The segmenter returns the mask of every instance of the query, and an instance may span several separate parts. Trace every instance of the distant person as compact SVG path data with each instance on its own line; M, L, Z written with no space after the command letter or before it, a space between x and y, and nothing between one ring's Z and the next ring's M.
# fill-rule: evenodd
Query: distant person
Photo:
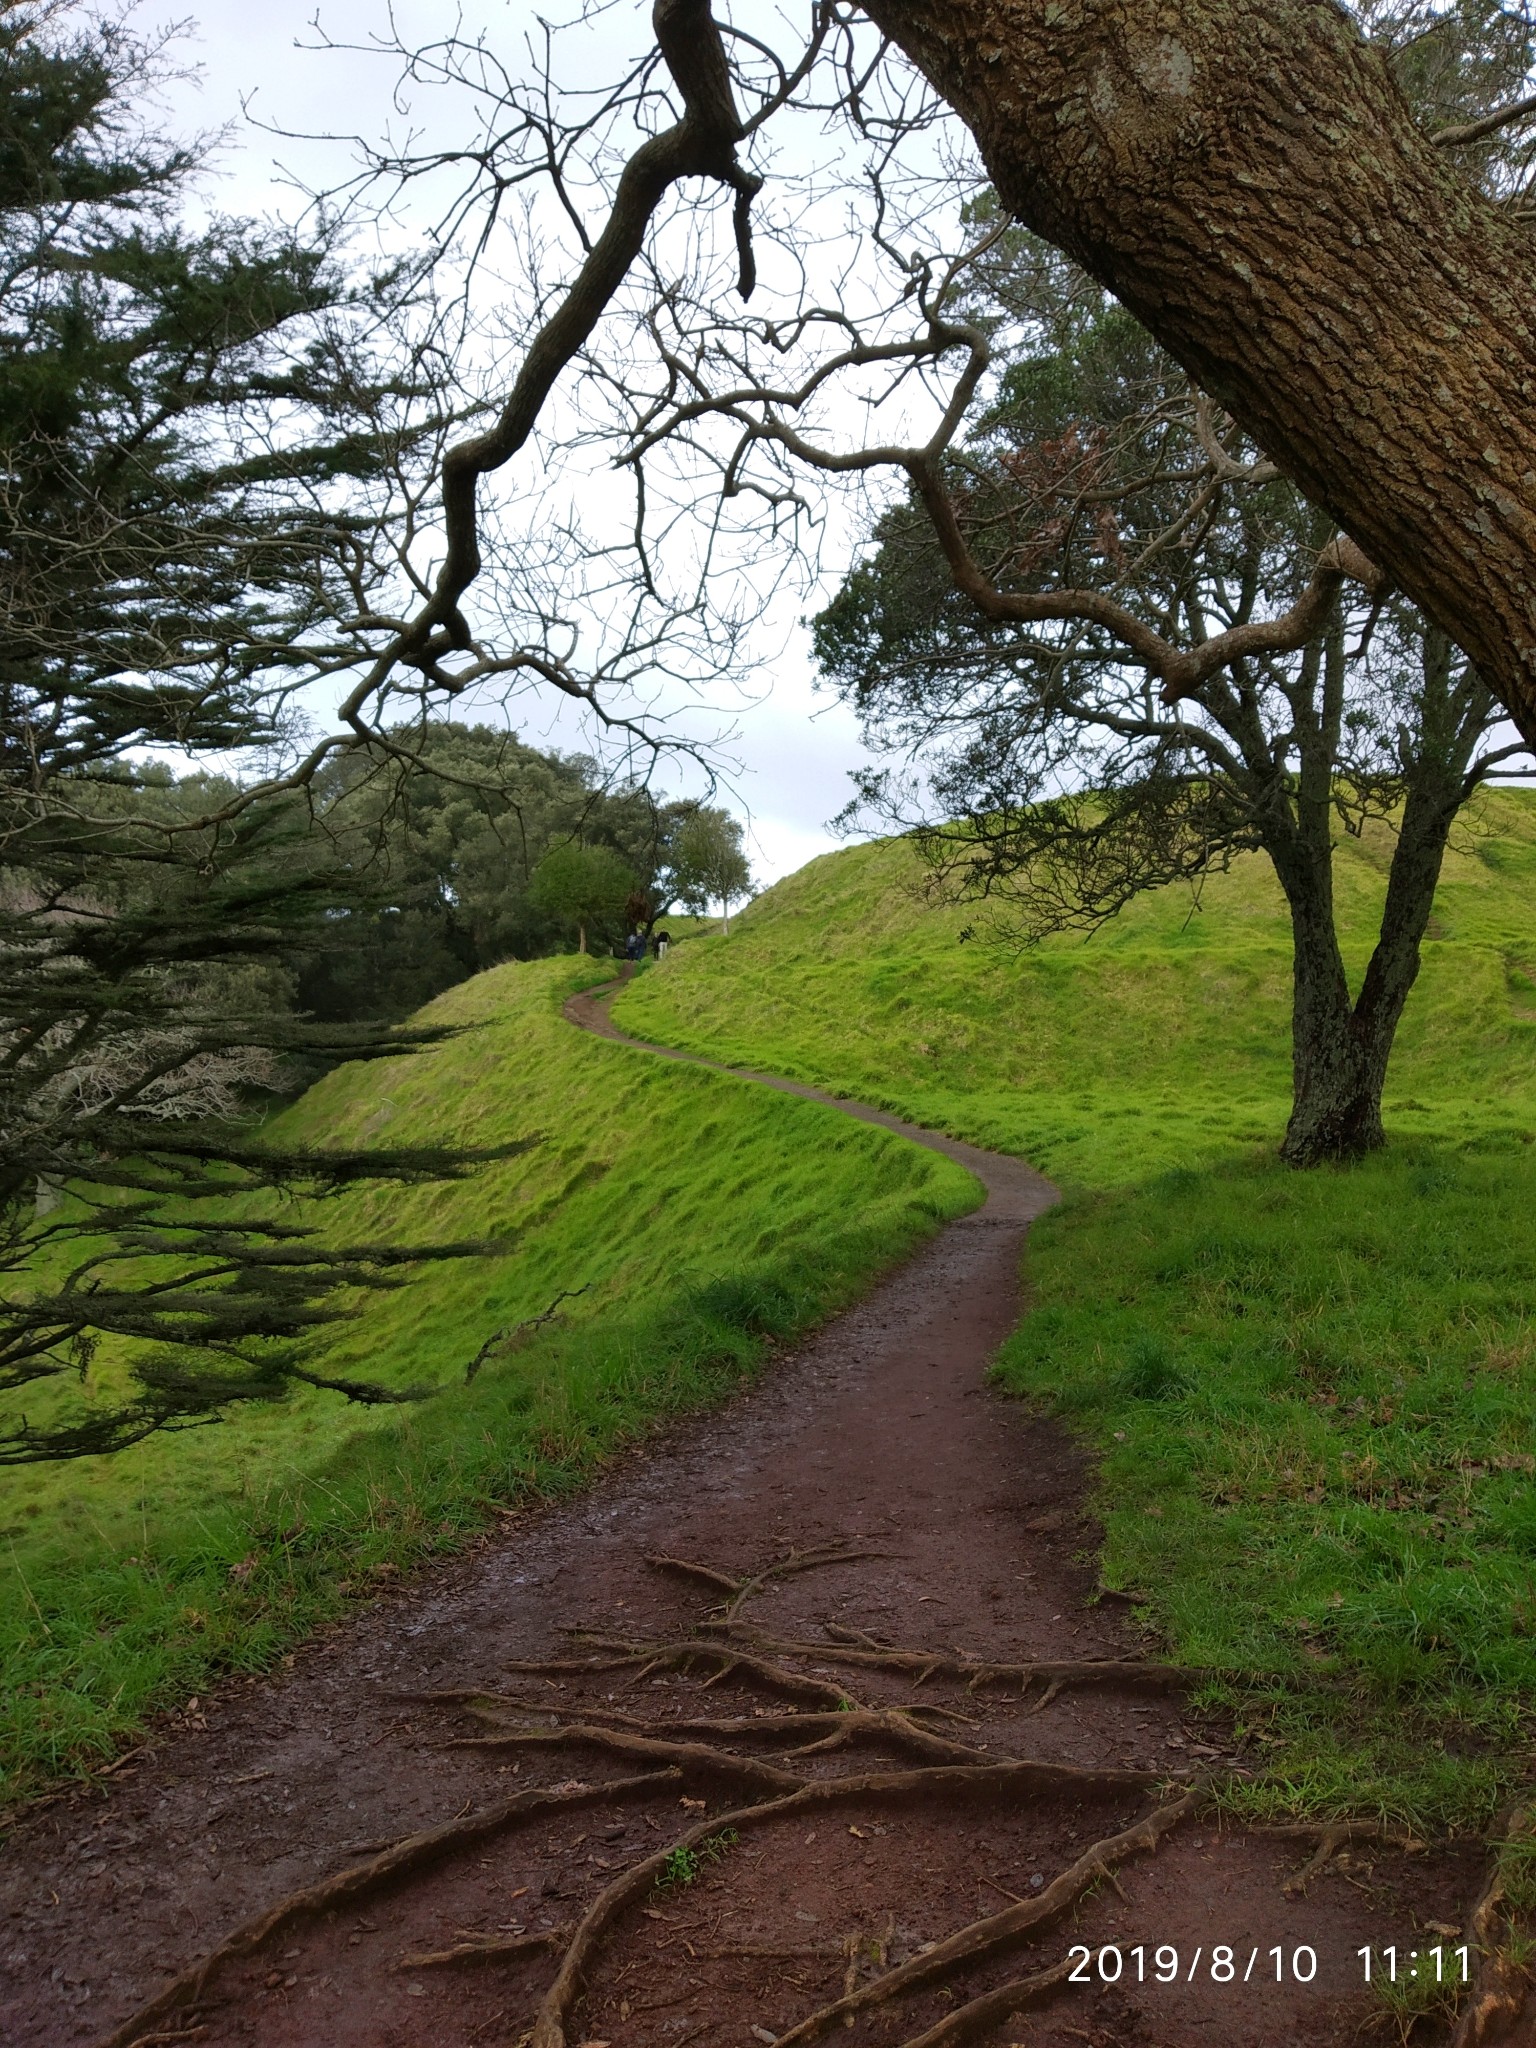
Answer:
M628 963L637 963L644 958L645 942L643 934L633 931L627 938L625 944L625 958Z
M655 935L653 942L653 948L656 959L660 961L664 959L671 943L670 934L666 932L661 932Z

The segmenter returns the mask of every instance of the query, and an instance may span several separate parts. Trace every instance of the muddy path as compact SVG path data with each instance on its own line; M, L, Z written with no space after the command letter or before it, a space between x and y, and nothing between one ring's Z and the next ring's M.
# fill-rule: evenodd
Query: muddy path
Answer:
M1099 1598L1082 1460L1059 1429L987 1391L983 1371L1017 1315L1023 1238L1053 1190L1021 1162L908 1130L972 1168L988 1198L726 1409L679 1427L619 1464L580 1502L530 1515L305 1646L277 1676L228 1686L156 1731L151 1748L103 1785L35 1813L0 1854L0 2041L10 2048L130 2041L342 2048L480 2048L486 2043L653 2048L825 2039L863 2048L970 2041L1046 2048L1350 2043L1381 2008L1358 1951L1453 1949L1483 1860L1358 1840L1319 1863L1313 1841L1225 1829L1205 1800L1205 1776L1253 1766L1164 1679L1132 1609ZM592 996L574 999L571 1020L618 1036ZM253 1923L306 1886L311 1899L264 1929Z

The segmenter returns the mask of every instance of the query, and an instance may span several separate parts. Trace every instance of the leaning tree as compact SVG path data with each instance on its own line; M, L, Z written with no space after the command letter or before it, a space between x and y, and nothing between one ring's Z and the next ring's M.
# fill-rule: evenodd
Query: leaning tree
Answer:
M1536 730L1536 618L1527 581L1536 510L1529 389L1536 370L1530 206L1524 173L1487 181L1485 142L1536 116L1529 80L1489 67L1451 118L1421 117L1404 88L1404 61L1450 11L1428 0L1269 0L1060 0L873 0L864 8L817 0L798 40L715 18L707 0L653 0L652 37L606 97L589 85L566 101L551 75L547 34L521 63L484 40L399 49L412 93L439 84L471 99L460 143L422 154L375 151L366 180L457 179L441 221L463 237L467 290L516 224L511 195L539 192L493 285L514 307L516 339L491 424L451 447L441 463L443 550L423 599L407 617L379 622L373 664L343 709L350 719L400 670L448 692L515 664L572 694L597 695L577 666L534 643L491 651L472 623L473 585L497 566L481 484L558 429L562 373L581 367L580 406L611 404L607 420L586 416L566 447L627 415L646 453L719 400L719 371L742 370L743 329L723 320L726 289L772 301L755 323L765 356L748 377L791 416L828 389L830 344L873 309L883 287L861 273L889 263L922 330L897 343L889 303L859 362L965 361L968 339L941 320L921 278L932 261L891 183L904 163L931 182L940 112L958 113L1004 206L1101 282L1349 538L1321 550L1314 599L1322 607L1345 575L1400 587L1466 652L1530 738ZM874 169L881 193L863 217L859 262L818 274L786 206L795 136L809 121L839 138L838 185ZM1125 613L1112 623L1172 702L1196 674ZM637 495L634 585L657 597L657 498ZM774 495L738 462L726 466L727 498ZM1490 0L1480 13L1519 26L1524 0ZM718 195L726 201L730 263L714 234ZM710 321L726 331L701 353L693 346Z
M1522 176L1488 190L1466 168L1491 133L1536 116L1529 82L1450 121L1423 123L1405 94L1396 49L1433 31L1443 7L1396 8L1383 38L1366 33L1387 9L1315 0L1081 0L869 0L868 13L962 115L1004 204L1115 294L1184 368L1470 657L1530 740L1536 741L1536 609L1530 569L1536 546L1536 271L1530 190ZM1523 18L1521 4L1481 13Z

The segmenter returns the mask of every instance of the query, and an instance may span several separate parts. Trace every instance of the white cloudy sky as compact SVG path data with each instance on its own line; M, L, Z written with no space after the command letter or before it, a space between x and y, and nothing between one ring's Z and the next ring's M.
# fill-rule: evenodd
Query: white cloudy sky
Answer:
M201 75L175 90L172 112L177 126L231 131L216 160L222 170L211 197L224 210L256 213L292 210L291 177L322 188L344 174L345 148L297 141L265 132L264 126L304 134L343 131L374 138L402 127L401 111L392 101L397 67L388 60L314 48L317 0L189 0L186 53ZM754 866L762 881L774 879L837 844L825 824L849 798L848 770L865 757L852 714L824 693L816 693L807 638L797 619L804 601L784 603L761 642L731 753L741 764L727 800L748 819ZM403 38L425 40L452 27L454 11L417 0L319 0L318 20L333 41L363 43L394 21ZM512 60L537 11L524 0L470 0ZM581 738L557 702L546 714L521 717L523 735L534 744L579 745ZM848 540L833 540L832 559L847 553ZM635 25L621 9L625 34Z

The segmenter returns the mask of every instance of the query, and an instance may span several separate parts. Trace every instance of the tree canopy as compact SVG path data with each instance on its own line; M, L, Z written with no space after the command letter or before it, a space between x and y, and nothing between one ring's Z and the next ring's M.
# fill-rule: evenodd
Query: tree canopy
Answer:
M1295 942L1294 1110L1284 1152L1296 1164L1353 1155L1382 1143L1381 1095L1393 1037L1415 975L1445 846L1459 807L1482 780L1525 756L1499 739L1496 703L1475 669L1401 597L1352 608L1338 592L1300 649L1237 656L1168 705L1127 662L1114 631L1088 623L1047 631L986 619L957 591L926 507L915 490L879 519L874 548L815 623L817 653L881 750L922 763L927 795L885 772L864 777L864 800L888 822L913 824L944 888L978 900L981 927L1013 943L1063 929L1092 930L1144 889L1201 878L1251 849L1271 859L1291 909ZM977 283L973 317L992 326L1000 370L992 402L948 459L944 484L966 547L992 586L1008 594L1105 587L1189 651L1242 634L1253 616L1296 603L1327 525L1288 481L1245 446L1138 324L1055 252L1016 232L999 241ZM1357 992L1350 989L1333 917L1332 843L1376 816L1393 822L1397 836L1378 945Z
M730 906L751 892L753 875L743 845L743 829L738 821L722 811L701 808L680 818L676 831L672 878L678 902L702 913L718 902L724 927L728 933Z

